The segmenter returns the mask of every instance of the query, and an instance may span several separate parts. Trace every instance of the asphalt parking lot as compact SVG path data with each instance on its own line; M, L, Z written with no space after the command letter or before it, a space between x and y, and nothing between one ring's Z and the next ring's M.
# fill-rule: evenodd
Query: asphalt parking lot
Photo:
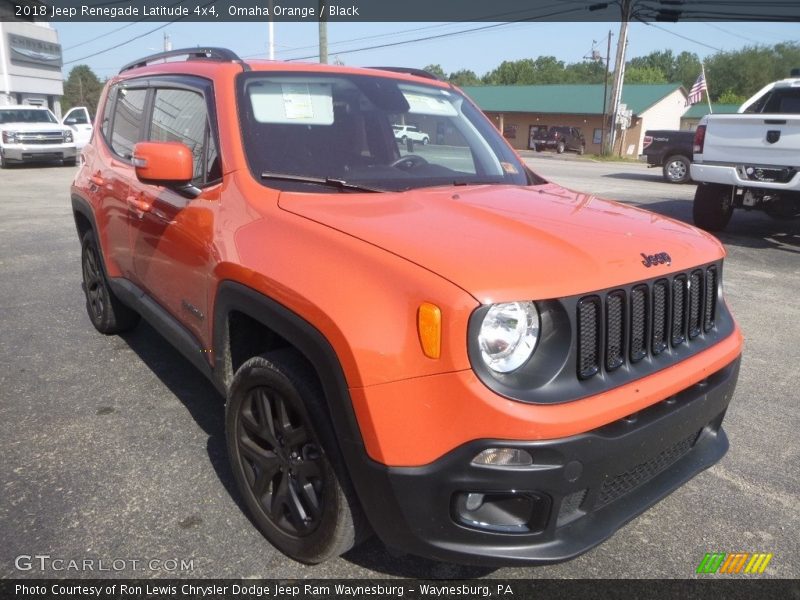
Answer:
M775 554L764 577L800 578L800 409L800 221L775 221L762 214L737 212L722 239L728 249L724 290L747 339L738 387L724 424L732 444L723 460L633 521L604 544L571 562L545 567L478 569L390 555L375 538L340 558L316 567L302 566L275 552L251 524L240 505L225 453L222 400L200 374L146 324L120 338L96 334L85 313L80 283L79 248L68 199L68 186L75 169L61 167L21 167L0 172L0 468L0 578L86 576L269 578L487 577L496 578L690 578L706 552L766 552ZM690 223L694 186L662 183L659 171L637 164L595 162L546 154L525 158L537 172L570 188L622 200ZM17 568L21 555L49 555L51 559L125 561L102 573Z

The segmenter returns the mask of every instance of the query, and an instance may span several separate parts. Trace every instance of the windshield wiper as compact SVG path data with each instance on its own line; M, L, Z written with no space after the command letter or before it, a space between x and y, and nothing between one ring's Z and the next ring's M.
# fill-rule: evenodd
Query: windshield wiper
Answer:
M262 172L261 178L267 180L273 180L288 181L308 183L332 187L347 191L376 193L385 192L386 190L359 185L348 182L344 180L326 177L322 178L308 176L268 172Z

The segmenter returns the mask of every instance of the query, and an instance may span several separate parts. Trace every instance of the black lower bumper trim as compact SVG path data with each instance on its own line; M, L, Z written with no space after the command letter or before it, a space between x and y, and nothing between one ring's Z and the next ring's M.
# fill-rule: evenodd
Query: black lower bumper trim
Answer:
M727 452L728 440L720 425L735 388L739 367L739 358L705 380L645 410L592 431L562 439L530 442L499 440L477 440L461 446L428 466L408 468L387 467L371 463L374 497L381 498L380 509L368 511L375 531L388 546L410 553L445 561L492 566L553 563L571 559L607 539L619 528L703 470L717 462ZM533 464L519 467L488 467L471 464L474 457L487 448L519 448L533 455ZM463 512L471 506L481 518L466 519ZM496 500L497 505L479 509L482 499ZM481 523L496 518L501 525Z

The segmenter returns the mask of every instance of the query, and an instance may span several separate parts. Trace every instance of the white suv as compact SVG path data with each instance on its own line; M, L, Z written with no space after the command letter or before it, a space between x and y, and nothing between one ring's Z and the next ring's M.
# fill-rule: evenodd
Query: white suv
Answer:
M18 105L0 107L0 168L6 168L11 162L61 161L66 165L76 165L77 151L72 129L61 124L52 112L46 108L33 106Z
M416 126L406 125L393 125L394 136L397 141L404 143L409 139L415 142L419 142L424 145L429 143L429 135L420 131Z

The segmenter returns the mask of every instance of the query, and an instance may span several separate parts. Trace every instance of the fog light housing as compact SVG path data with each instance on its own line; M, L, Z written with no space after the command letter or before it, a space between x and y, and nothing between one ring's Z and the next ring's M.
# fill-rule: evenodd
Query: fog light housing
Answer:
M549 517L550 503L549 497L533 492L507 491L509 492L462 492L454 495L453 508L454 520L460 524L470 528L502 533L519 534L543 531Z
M514 448L488 448L479 453L472 461L472 464L482 466L508 466L512 467L525 466L529 466L533 464L533 459L530 453L525 450Z

